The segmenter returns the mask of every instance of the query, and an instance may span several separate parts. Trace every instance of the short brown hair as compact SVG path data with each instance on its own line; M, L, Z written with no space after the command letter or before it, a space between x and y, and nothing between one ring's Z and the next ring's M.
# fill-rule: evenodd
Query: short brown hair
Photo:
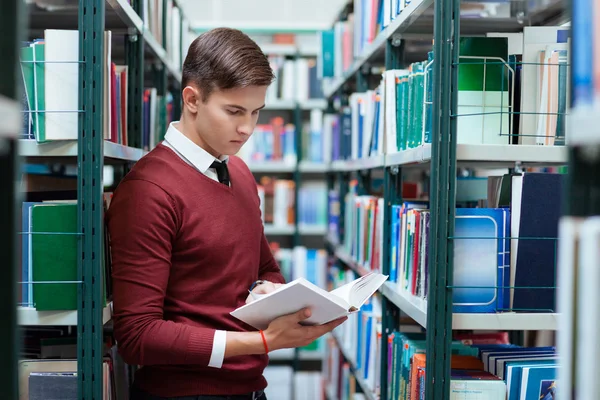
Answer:
M189 48L182 70L182 89L191 83L195 84L201 90L203 101L207 100L209 96L214 90L235 88L251 86L268 86L273 82L274 75L267 57L253 40L241 31L229 28L216 28L202 34L193 41Z

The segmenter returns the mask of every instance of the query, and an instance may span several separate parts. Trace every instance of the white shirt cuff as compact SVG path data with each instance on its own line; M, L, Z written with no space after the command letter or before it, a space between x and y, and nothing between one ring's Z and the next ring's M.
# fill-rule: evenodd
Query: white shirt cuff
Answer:
M223 363L225 353L226 343L226 331L216 330L214 335L213 342L211 357L207 366L217 368L221 368Z

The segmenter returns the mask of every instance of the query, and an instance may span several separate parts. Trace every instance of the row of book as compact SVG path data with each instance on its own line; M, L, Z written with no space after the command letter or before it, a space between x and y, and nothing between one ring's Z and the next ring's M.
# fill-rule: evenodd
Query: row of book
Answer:
M380 382L381 350L381 326L382 308L380 296L375 294L356 312L350 314L347 321L332 332L344 355L339 354L334 363L327 361L329 355L326 352L326 360L323 373L326 381L335 383L341 380L340 372L337 366L343 361L348 362L355 377L366 383L371 392L378 393ZM359 277L352 271L343 269L334 264L328 271L329 285L330 291L353 281ZM344 396L340 386L330 385L329 391L334 399L343 398L353 398Z
M317 62L315 58L301 57L291 59L281 55L268 55L271 67L275 76L275 80L271 86L267 89L267 103L279 101L304 101L310 99L315 99L323 97L321 80L319 78L317 72Z
M555 347L523 347L507 343L501 338L502 332L493 334L484 334L480 340L477 334L467 336L459 335L465 339L454 338L451 344L450 375L450 393L457 398L465 400L513 400L522 399L549 400L554 398L558 371L558 359ZM425 380L427 372L427 359L425 334L394 331L388 338L388 366L387 384L390 399L425 399ZM497 336L499 340L490 340L493 336Z
M331 162L332 146L332 136L331 131L326 129L327 125L327 121L331 114L324 114L322 109L313 109L310 113L310 118L309 123L304 126L302 135L303 153L302 151L303 159L305 160L317 163L323 163L327 164Z
M374 296L365 309L350 317L349 321L337 328L327 342L323 374L327 391L330 397L336 399L351 399L359 391L367 391L375 399L381 395L381 346L387 346L386 375L383 380L386 385L388 399L424 399L426 367L427 362L425 333L416 331L409 332L393 330L388 337L387 343L382 342L381 308L378 297ZM507 332L469 333L454 333L451 345L451 371L450 392L454 397L466 400L488 399L493 400L541 399L548 400L554 398L558 371L558 358L554 347L523 347L509 344ZM353 273L335 268L332 273L334 279L333 284L338 285L355 278Z
M327 189L325 182L307 182L301 185L298 189L298 198L295 197L295 188L296 184L293 180L281 179L276 179L266 176L264 176L259 179L258 187L263 223L275 226L284 227L294 225L297 219L298 224L308 226L325 226L327 221ZM298 207L298 215L296 216L294 208L297 201Z
M23 89L23 125L21 138L35 140L39 143L61 140L77 140L79 133L79 100L80 78L79 53L79 32L75 30L45 30L43 38L23 43L20 55ZM133 133L128 131L128 103L133 100L128 98L130 81L128 65L118 65L112 61L111 52L112 31L106 31L104 37L104 56L103 60L104 90L102 109L103 121L103 136L105 140L128 146L133 134L139 134L140 147L148 151L162 139L169 123L174 119L173 108L173 98L171 94L159 95L156 88L145 88L142 94L143 119L141 132Z
M362 54L367 46L373 42L379 33L393 21L411 1L407 0L353 0L353 12L349 13L345 21L338 21L334 24L332 29L325 30L320 32L320 38L322 47L320 76L326 78L341 77L350 66L354 60Z
M302 160L318 163L329 163L331 159L331 144L332 136L330 131L324 130L324 123L330 115L323 115L323 111L319 109L312 109L308 120L303 122L299 133L295 125L282 116L276 116L256 125L254 132L237 155L249 163L258 162L283 161L287 164L295 165L298 159L298 153L296 147L296 135L301 134Z
M281 247L279 243L271 241L270 246L274 256L279 265L286 282L290 282L301 277L321 288L327 288L327 277L328 257L327 253L324 249L308 248L305 246L296 246L292 248L287 248ZM300 348L302 351L311 351L315 352L321 350L322 346L322 340L318 339L308 345Z
M143 5L144 15L142 17L144 28L149 31L158 44L166 50L167 58L179 69L183 62L186 56L189 46L195 37L190 28L189 21L184 16L184 11L172 0L143 0Z
M476 207L468 207L460 201L455 213L454 236L452 237L454 274L453 281L453 311L465 313L490 313L510 311L541 312L555 312L555 281L558 229L558 221L561 214L561 194L565 175L546 173L513 173L477 180L486 186L481 199L475 203ZM408 200L390 207L389 281L395 284L399 293L426 309L430 268L429 250L432 213L428 201ZM356 263L367 270L381 272L383 260L383 232L384 210L382 197L356 194L356 186L351 186L345 204L343 249Z
M67 327L47 327L43 330L34 328L24 331L25 339L29 341L31 336L37 335L36 339L46 350L46 357L37 357L22 353L18 362L19 378L19 399L43 400L54 399L78 399L78 364L76 355L77 337ZM133 377L128 367L119 354L113 339L108 335L104 335L103 339L104 347L104 355L99 378L102 382L102 400L124 399L128 398L129 390Z
M257 124L253 133L243 147L242 147L237 155L248 163L258 162L281 161L292 164L297 163L296 140L296 125L287 121L281 116L271 117L268 123L261 123Z
M488 33L487 37L461 37L459 50L457 122L457 142L461 144L508 144L552 146L565 144L565 124L569 95L568 62L569 30L561 27L525 27L523 33ZM348 105L341 108L339 114L324 117L324 130L332 135L332 159L355 159L401 151L431 142L433 125L432 117L433 71L436 55L430 50L427 60L410 64L407 69L385 71L376 89L351 94Z

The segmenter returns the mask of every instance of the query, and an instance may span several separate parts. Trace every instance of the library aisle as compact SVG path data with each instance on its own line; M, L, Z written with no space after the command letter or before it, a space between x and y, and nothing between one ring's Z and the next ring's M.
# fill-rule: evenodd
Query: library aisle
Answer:
M124 177L151 157L185 110L181 91L188 85L183 65L191 45L199 35L221 26L241 30L259 46L274 75L248 140L236 154L254 177L265 244L288 284L260 301L278 309L301 307L317 299L338 311L317 315L348 315L346 322L304 346L270 351L264 375L268 400L596 400L600 371L600 271L600 2L589 0L320 0L9 0L0 12L0 77L0 252L5 266L1 287L2 399L29 400L135 400L134 378L157 372L156 365L137 362L157 350L142 339L133 356L117 338L127 308L113 280L113 248L107 216ZM220 329L190 313L182 324L170 314L183 303L168 276L180 276L174 251L166 262L167 272L158 313L158 322L177 327L182 338L194 327ZM204 364L183 357L188 365L168 365L163 371L185 370L190 383L206 373L236 382L213 367L222 345L216 332L212 343L194 332L187 351L206 343L212 350ZM225 314L227 327L242 326L260 339L258 323L243 324L230 313L242 305L231 301ZM237 276L230 282L246 282L241 294L227 293L221 298L246 298L257 277ZM159 398L176 398L175 380L166 379ZM211 280L189 272L184 279L193 286ZM222 364L238 374L243 361L234 358ZM184 226L178 225L169 248L179 245ZM213 299L206 294L196 307L214 307ZM143 281L151 273L140 268L138 280ZM177 344L161 343L173 355ZM154 200L148 198L137 205L142 210ZM163 229L153 225L148 236ZM146 243L147 253L159 251Z

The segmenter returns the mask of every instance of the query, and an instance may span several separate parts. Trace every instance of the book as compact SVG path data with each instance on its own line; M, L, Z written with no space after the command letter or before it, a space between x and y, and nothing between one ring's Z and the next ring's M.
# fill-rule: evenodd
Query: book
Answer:
M317 286L303 278L299 278L282 286L276 290L238 308L230 313L234 317L257 329L266 329L273 320L279 317L296 312L307 307L311 309L312 315L302 323L308 325L317 325L326 323L358 311L361 307L389 277L378 273L370 273L334 290L329 292Z

